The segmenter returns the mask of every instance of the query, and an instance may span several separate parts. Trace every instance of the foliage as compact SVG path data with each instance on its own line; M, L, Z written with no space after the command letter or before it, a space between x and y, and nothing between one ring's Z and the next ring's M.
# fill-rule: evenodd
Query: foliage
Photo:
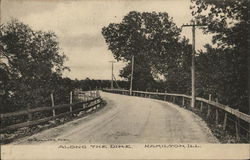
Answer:
M123 19L121 23L116 24L112 23L107 27L103 28L102 33L111 51L114 55L115 59L128 62L128 64L121 72L121 76L129 80L131 71L131 56L135 55L134 89L157 88L166 89L170 92L183 93L190 94L191 86L190 65L191 67L191 46L186 38L180 38L180 29L174 23L167 13L150 13L144 12L142 13L133 11L127 14ZM214 35L212 41L218 48L213 48L209 45L205 45L206 51L200 51L196 56L196 60L197 68L196 72L197 90L197 96L206 97L211 94L219 99L221 103L227 104L244 112L248 112L248 77L247 73L248 45L249 41L248 36L249 21L248 14L248 0L223 0L219 1L215 0L192 0L193 4L191 7L192 13L198 23L208 24L202 28L205 34L210 33ZM166 81L156 82L158 75L163 75Z
M189 48L186 38L181 40L179 36L181 30L176 26L171 17L167 13L145 12L139 13L141 12L132 11L127 14L123 19L121 23L112 23L107 26L109 27L103 27L102 32L107 44L114 55L114 58L119 61L121 60L127 62L129 61L128 65L122 70L120 75L125 78L129 80L131 71L131 60L132 56L135 56L134 74L134 88L139 89L152 88L155 84L155 79L157 79L159 74L169 78L171 78L170 74L172 69L181 65L185 65L188 61L180 64L180 59L185 57L191 52L184 52L191 48Z
M207 52L201 54L200 61L202 68L199 70L200 78L204 77L204 73L206 76L207 85L205 90L213 90L221 100L228 104L245 112L249 112L248 105L249 107L248 96L248 79L247 70L250 69L247 61L248 57L249 31L250 26L249 25L248 6L249 0L223 0L219 1L213 0L192 0L194 5L191 8L193 14L198 22L208 24L208 28L203 28L205 33L213 33L213 43L217 45L217 50L207 46ZM209 80L210 76L212 80ZM205 81L204 79L200 81Z
M114 55L115 59L120 60L129 61L133 55L139 58L148 58L148 59L152 58L154 54L164 54L163 50L168 48L160 48L165 46L161 44L171 45L171 42L177 42L179 33L180 33L180 29L173 23L171 18L169 17L167 13L158 13L158 14L154 12L150 13L144 12L142 13L134 11L130 11L123 19L121 23L116 24L112 23L102 29L102 33L105 39L108 44L110 49ZM157 48L162 51L162 53L156 52ZM153 49L150 51L148 50ZM159 46L159 48L156 47Z
M133 88L136 90L146 89L153 88L154 84L155 84L154 79L151 73L151 70L149 64L145 62L141 63L140 59L135 59L134 67L133 82ZM129 64L123 68L120 72L121 73L120 76L125 77L130 81L131 71L131 63L127 63Z
M99 89L106 88L110 88L111 84L111 81L109 80L96 80L88 78L87 78L83 80L72 80L72 81L74 88L79 88L85 91L89 90L93 90L97 88ZM126 81L117 80L117 84L118 84L120 88L128 88L128 82ZM114 83L114 87L117 88L117 87Z
M5 111L14 109L15 108L10 108L11 104L19 108L26 107L33 107L39 105L46 104L46 97L54 90L51 90L52 81L54 76L61 76L61 72L67 67L62 66L66 58L64 54L60 52L60 49L58 44L56 35L51 32L33 31L29 26L22 23L16 20L12 20L12 21L1 27L0 43L1 55L1 89L3 89L3 93L2 103L5 108L0 109Z

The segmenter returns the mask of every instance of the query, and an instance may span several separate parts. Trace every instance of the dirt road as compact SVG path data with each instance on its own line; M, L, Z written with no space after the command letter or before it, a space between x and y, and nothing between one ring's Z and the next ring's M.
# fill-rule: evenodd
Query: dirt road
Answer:
M88 116L65 124L39 133L27 138L14 142L18 144L33 143L75 143L193 143L217 143L218 141L212 134L205 123L197 116L191 112L170 103L157 100L135 97L106 93L101 93L102 98L107 101L107 105L99 111ZM34 138L40 141L30 141L30 139L34 139ZM51 139L56 139L56 141L48 141Z

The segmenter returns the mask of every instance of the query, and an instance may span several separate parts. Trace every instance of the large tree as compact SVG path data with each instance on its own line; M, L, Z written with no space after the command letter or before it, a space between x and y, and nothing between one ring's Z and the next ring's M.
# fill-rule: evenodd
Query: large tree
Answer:
M169 73L170 69L177 67L178 61L180 57L184 54L188 54L187 52L183 52L186 48L180 45L180 43L185 43L187 48L188 46L184 41L180 39L180 30L173 21L171 17L167 13L145 12L140 12L132 11L127 14L123 19L121 23L112 23L102 29L102 33L107 43L109 48L112 52L116 60L128 62L128 64L121 72L121 76L129 79L131 70L131 60L132 56L135 56L135 65L134 78L135 88L149 88L153 86L154 80L159 75L170 76Z
M29 26L22 23L16 20L13 20L6 24L1 27L0 43L1 63L0 67L1 75L1 87L3 94L4 98L2 99L3 103L6 108L0 108L5 111L13 109L9 108L10 102L14 103L13 105L17 106L21 108L25 106L32 107L43 104L45 100L46 101L45 97L49 97L49 93L53 92L53 89L51 81L56 75L61 77L62 70L66 69L63 65L66 57L61 51L58 44L57 38L55 34L51 32L36 31L32 30Z
M249 64L248 65L247 59L249 59L249 27L250 29L249 20L249 0L193 0L193 6L191 6L192 12L198 22L209 24L206 28L203 28L205 33L213 33L213 43L217 45L217 49L215 50L211 49L211 47L208 47L207 55L203 54L201 60L205 58L209 59L214 64L216 63L218 69L213 70L213 72L218 71L218 73L212 75L214 76L218 74L217 81L212 83L221 83L228 88L231 88L226 92L222 92L223 88L219 85L216 89L218 93L222 93L219 96L226 103L243 111L247 112L249 107L248 92L248 76L247 72ZM200 69L201 75L204 74ZM219 74L221 71L221 75Z

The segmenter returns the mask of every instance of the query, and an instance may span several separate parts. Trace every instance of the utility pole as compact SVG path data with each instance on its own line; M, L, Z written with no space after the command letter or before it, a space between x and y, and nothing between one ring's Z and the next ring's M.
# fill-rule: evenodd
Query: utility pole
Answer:
M205 25L199 24L195 24L194 20L192 23L193 24L185 24L181 26L184 27L192 27L192 59L191 74L192 84L191 82L192 88L192 94L191 107L194 108L195 106L195 94L196 96L195 91L195 27L200 26L207 26Z
M132 95L132 85L133 77L134 63L134 54L132 57L132 62L131 75L130 88L130 95Z
M111 68L112 72L111 70L111 89L113 89L113 76L114 78L113 69L113 64L116 62L114 61L108 61L112 63Z

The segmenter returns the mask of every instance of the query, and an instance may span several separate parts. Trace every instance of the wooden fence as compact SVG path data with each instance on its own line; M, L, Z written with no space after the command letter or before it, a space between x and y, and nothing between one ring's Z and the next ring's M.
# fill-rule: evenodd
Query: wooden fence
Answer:
M51 94L52 106L48 107L42 107L14 112L9 113L1 114L1 123L5 121L9 122L8 121L8 119L13 119L20 116L24 116L28 117L26 122L16 123L8 125L1 125L0 133L7 131L13 130L24 127L33 126L42 123L47 122L54 119L65 116L70 115L91 109L95 109L100 107L102 102L102 100L100 96L98 91L93 91L83 92L81 91L77 93L78 99L82 100L81 101L74 103L72 103L72 91L70 94L70 104L56 105L54 107L53 96ZM42 112L48 112L52 113L51 116L41 118L37 119L32 119L33 115L37 113L41 113Z
M211 95L209 96L209 100L203 98L197 97L196 98L196 103L195 108L191 108L191 96L186 95L182 94L176 94L155 92L139 91L132 91L132 96L137 96L147 98L154 98L166 101L169 101L178 105L185 108L189 109L193 111L198 111L203 114L205 114L205 117L211 121L213 121L216 126L221 126L221 128L225 131L229 130L234 132L235 133L236 141L239 142L241 138L245 140L243 141L249 142L249 133L250 115L241 112L228 106L219 103L218 100L216 102L211 100ZM103 89L103 91L120 94L129 95L129 90L119 89Z

